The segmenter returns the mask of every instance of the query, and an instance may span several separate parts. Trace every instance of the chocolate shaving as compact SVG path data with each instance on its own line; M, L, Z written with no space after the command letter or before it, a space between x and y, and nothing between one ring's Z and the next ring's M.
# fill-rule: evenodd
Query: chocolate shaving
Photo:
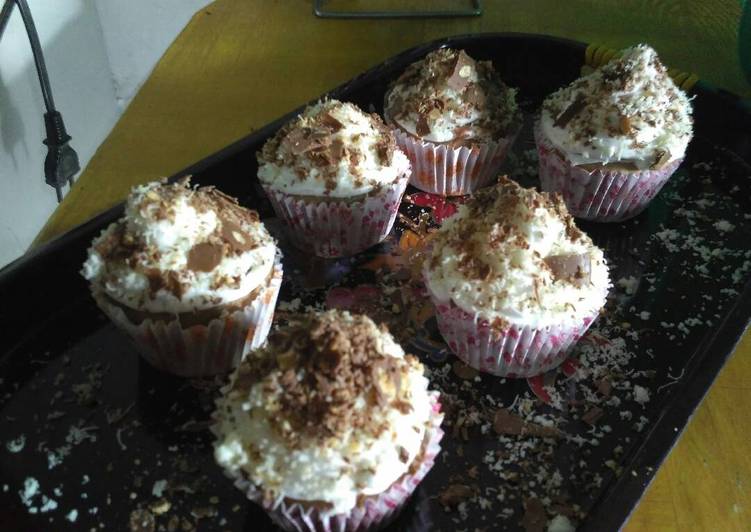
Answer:
M666 150L658 150L656 153L655 162L651 165L650 169L660 169L667 165L671 158L670 153Z
M207 242L193 245L188 254L187 261L187 268L193 271L199 272L210 272L221 262L224 254L224 250L223 246Z
M561 434L559 430L553 427L546 427L527 422L520 417L503 408L499 408L495 413L493 420L493 425L494 431L498 434L530 436L549 438L559 438Z
M419 136L425 136L429 134L431 130L429 125L427 119L426 115L420 114L417 121L416 126L416 134Z
M441 504L446 507L453 507L473 496L473 491L470 486L463 484L451 484L439 494L438 499Z
M590 254L583 254L559 255L552 255L544 258L543 261L550 269L555 280L557 280L569 282L578 287L582 286L590 281L591 277L591 259Z
M461 50L456 54L456 58L449 77L446 84L451 88L459 92L463 90L469 83L472 72L476 66L475 61L462 50Z
M583 95L579 94L576 98L555 120L553 125L556 127L563 128L580 112L586 107L586 100Z
M604 411L601 407L593 406L582 415L581 420L589 425L595 425L598 420L604 415Z
M547 515L543 503L538 499L533 497L529 497L524 499L524 508L525 512L521 523L526 532L544 532L547 521Z

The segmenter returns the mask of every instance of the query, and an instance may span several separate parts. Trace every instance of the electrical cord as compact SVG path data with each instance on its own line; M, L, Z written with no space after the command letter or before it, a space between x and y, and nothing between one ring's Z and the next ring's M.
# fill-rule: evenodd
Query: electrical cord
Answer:
M66 182L72 187L74 183L74 176L80 170L80 166L77 154L69 144L71 137L67 133L61 113L55 109L54 100L39 39L27 0L6 0L0 13L0 38L5 28L12 10L13 2L17 5L28 36L46 110L44 118L47 137L43 142L49 149L44 163L45 181L56 190L58 202L62 201L64 187Z

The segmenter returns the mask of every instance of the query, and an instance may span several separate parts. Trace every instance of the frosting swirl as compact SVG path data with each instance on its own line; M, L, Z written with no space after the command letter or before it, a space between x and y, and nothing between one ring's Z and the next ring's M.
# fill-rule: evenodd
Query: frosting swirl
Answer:
M682 157L692 136L691 104L686 94L676 86L652 48L642 44L623 51L621 55L600 68L552 94L543 103L540 124L543 133L574 165L616 163L637 169L658 168Z
M345 513L355 506L358 495L380 494L407 472L420 453L425 439L435 393L428 391L422 365L413 356L405 354L385 328L379 328L368 317L337 311L306 315L272 333L266 346L249 354L236 371L217 408L219 438L215 447L215 458L220 465L232 471L240 470L248 479L278 500L285 498L324 503L328 513Z
M275 242L260 221L256 212L239 206L236 200L211 187L191 188L186 179L173 184L154 182L133 188L127 200L123 217L109 226L93 242L81 273L98 289L117 302L133 309L162 313L179 313L211 308L242 299L263 283L271 272L277 249Z
M258 155L259 168L258 175L261 182L273 188L290 194L337 197L349 197L368 193L408 175L410 167L407 157L397 148L394 136L377 115L365 113L353 104L332 100L326 100L306 108L301 115L281 128L274 137L268 140Z
M506 86L497 74L490 61L475 61L465 51L441 48L428 54L425 58L410 65L392 85L385 99L385 117L403 130L422 139L434 142L474 143L498 139L511 133L520 123L521 118L516 101L516 90Z
M476 313L504 329L505 323L524 324L540 327L553 324L576 323L581 316L603 308L609 285L608 269L602 251L593 244L590 238L576 227L560 196L524 188L503 177L498 185L480 190L450 218L446 220L436 235L432 252L425 271L426 279L432 291L442 300L450 300L469 313Z

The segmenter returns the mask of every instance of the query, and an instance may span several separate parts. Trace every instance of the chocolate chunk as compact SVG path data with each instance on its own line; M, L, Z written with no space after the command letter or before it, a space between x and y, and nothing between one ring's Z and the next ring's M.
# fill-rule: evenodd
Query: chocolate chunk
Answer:
M462 484L451 484L439 494L438 498L440 503L444 506L449 507L455 506L473 496L473 491L470 486Z
M329 152L332 160L332 162L337 162L341 161L344 156L344 145L342 141L336 138L331 144L329 148Z
M506 409L500 407L494 415L493 424L494 431L498 434L502 434L517 435L521 434L525 423L521 418L513 414Z
M398 456L399 454L399 459L401 462L406 464L409 459L409 454L405 447L399 446L397 446Z
M256 245L255 240L248 234L236 223L221 217L222 226L221 227L221 236L230 246L233 251L240 252L246 252L252 250Z
M324 148L330 144L332 139L327 131L318 131L307 128L300 128L296 129L292 129L282 140L280 148L288 151L293 154L298 155L304 154L311 151L320 150Z
M601 407L594 406L587 410L581 418L585 423L589 425L593 425L604 415L604 411Z
M379 141L375 146L376 152L378 156L380 163L384 165L389 165L392 161L393 155L395 148L395 143L390 141L390 139L388 140Z
M542 259L550 269L555 279L572 283L576 286L581 286L590 281L591 275L591 257L587 254L573 254L569 255L553 255Z
M460 361L454 361L452 368L455 374L461 379L466 380L470 380L475 378L479 373L479 371L464 363Z
M579 94L576 98L555 120L553 125L556 127L563 128L580 112L586 107L586 100L583 95Z
M464 93L464 98L466 102L478 107L481 107L485 105L487 98L486 94L478 84L472 82L467 88Z
M619 127L622 134L627 135L631 134L632 130L630 118L626 116L621 115L619 119Z
M427 119L426 115L420 114L417 121L416 126L416 134L419 136L425 136L429 134L431 130L429 125Z
M194 245L188 253L187 268L193 271L211 272L222 260L224 252L224 248L220 245L206 242Z
M462 50L458 52L449 77L446 84L451 88L457 91L462 91L470 82L470 78L474 69L476 68L475 61Z
M548 438L560 437L560 431L553 427L546 427L524 421L523 419L504 408L499 408L495 413L493 421L493 426L494 430L497 434L518 435L525 435Z
M344 127L342 123L328 113L324 113L320 118L320 123L329 129L333 132L337 132Z
M612 390L612 384L608 378L604 377L595 382L598 392L604 396L604 397L609 398L611 394Z
M543 503L538 499L533 497L529 497L524 500L524 508L525 512L522 521L522 525L526 532L543 532L547 523L547 515Z

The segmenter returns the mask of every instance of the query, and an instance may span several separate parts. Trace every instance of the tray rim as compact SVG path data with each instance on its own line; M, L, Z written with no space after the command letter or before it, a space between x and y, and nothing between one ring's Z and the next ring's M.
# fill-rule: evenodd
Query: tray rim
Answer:
M738 345L751 320L751 280L748 280L725 315L721 324L694 349L687 366L691 370L669 395L681 397L681 401L672 400L650 424L650 429L631 454L631 459L623 465L623 474L611 482L610 487L599 495L579 530L619 529L624 526L651 484L659 468L673 448L721 370ZM456 42L511 39L545 41L580 50L583 65L588 44L580 41L543 34L511 32L487 32L442 37L408 48L270 122L260 128L170 176L169 181L199 172L241 152L249 146L270 135L308 105L326 96L343 92L369 78L387 66L408 57L420 56L438 47L450 45ZM37 262L58 252L71 241L83 234L103 227L121 215L124 205L122 201L28 252L0 269L0 290ZM699 80L689 93L703 93L737 107L740 113L751 119L751 109L739 96ZM705 354L694 362L694 355L700 352ZM749 157L738 156L750 164Z

